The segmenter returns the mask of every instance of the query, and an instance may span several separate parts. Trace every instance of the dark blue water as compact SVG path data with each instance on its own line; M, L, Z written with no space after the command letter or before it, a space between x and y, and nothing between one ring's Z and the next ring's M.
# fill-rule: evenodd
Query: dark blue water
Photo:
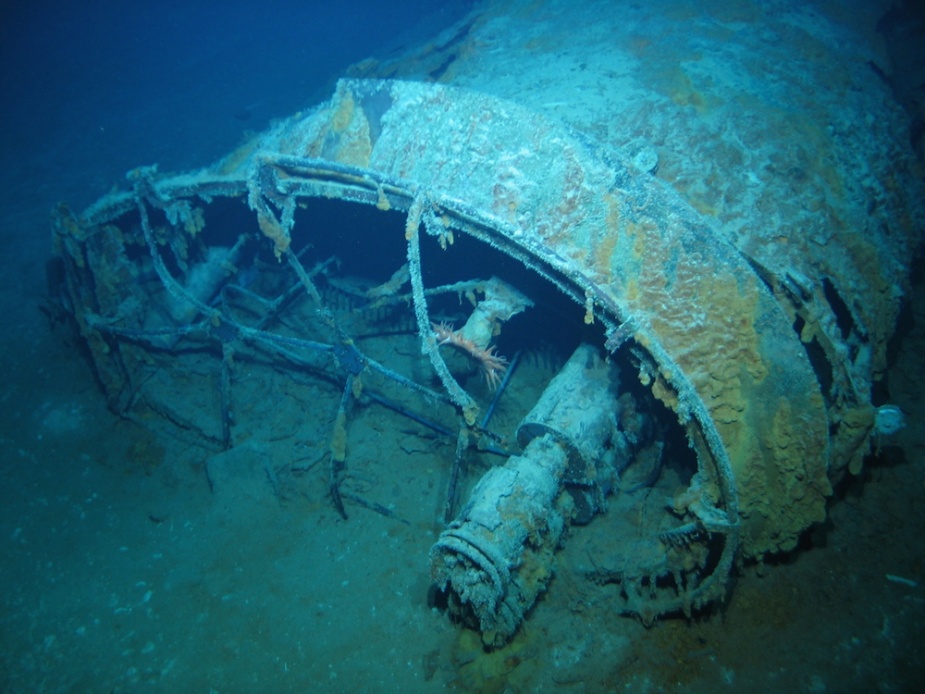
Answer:
M5 190L16 188L39 204L52 201L61 184L75 185L71 203L87 204L136 165L158 163L162 170L197 168L231 149L246 130L259 131L272 119L285 116L328 97L334 81L348 64L398 48L409 29L445 25L462 14L466 2L346 0L338 3L289 0L267 0L263 2L177 1L142 3L107 0L36 2L13 0L0 9L0 65L3 94L3 113L0 134Z

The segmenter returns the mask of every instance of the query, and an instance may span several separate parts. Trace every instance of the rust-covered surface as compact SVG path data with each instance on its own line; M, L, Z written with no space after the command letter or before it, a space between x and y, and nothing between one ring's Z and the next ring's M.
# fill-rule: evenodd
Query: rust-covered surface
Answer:
M355 75L434 80L499 96L570 124L585 137L650 168L752 263L794 320L808 349L825 354L823 385L831 426L830 478L838 479L848 466L859 472L874 418L870 393L884 373L889 344L908 284L908 263L922 233L922 167L911 151L908 121L883 73L889 62L882 37L874 31L882 10L874 3L849 9L814 3L782 7L757 1L733 3L717 0L679 5L666 0L617 6L604 0L584 4L589 11L576 14L568 0L504 0L473 14L414 52L383 62L365 61L352 68Z

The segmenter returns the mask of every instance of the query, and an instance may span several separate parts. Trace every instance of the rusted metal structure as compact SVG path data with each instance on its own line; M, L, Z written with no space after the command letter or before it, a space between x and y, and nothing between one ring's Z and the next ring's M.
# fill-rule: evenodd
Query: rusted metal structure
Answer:
M804 121L787 131L781 108L771 107L798 79L819 79L826 60L837 61L833 24L820 24L810 43L822 52L776 68L781 83L758 89L746 79L760 68L745 61L711 92L694 84L705 62L657 81L638 97L636 113L596 130L610 101L549 106L547 85L503 94L503 80L481 87L476 75L492 71L490 44L518 14L536 10L551 25L570 3L549 2L537 10L518 3L487 5L437 41L397 62L357 66L366 76L341 79L331 100L277 124L213 165L190 174L160 175L153 167L130 172L131 189L110 194L78 216L60 207L54 221L56 248L65 268L65 297L114 410L152 412L223 447L235 444L234 358L250 351L270 382L314 380L341 389L329 445L332 496L340 509L346 430L354 403L382 402L457 438L455 465L473 446L515 456L491 470L433 548L432 572L456 614L481 629L488 643L504 643L549 581L563 527L599 516L647 520L614 523L601 550L599 579L621 583L622 609L645 619L695 609L721 597L734 563L791 550L807 527L825 518L827 497L848 469L857 472L875 436L896 426L898 413L874 399L874 384L882 377L922 213L915 161L902 150L900 119L873 73L848 78L827 72L836 92L811 105L832 122ZM491 389L465 385L465 362L479 365L493 388L516 389L516 375L492 344L503 325L547 296L549 287L575 307L563 329L582 333L574 357L545 387L517 432L518 452L498 440L485 416ZM336 248L336 255L389 252L393 272L347 291L366 310L388 311L384 321L403 320L421 352L410 370L389 361L397 346L385 340L371 353L355 338L375 321L332 310L326 290L346 285L316 246ZM332 241L312 214L317 202L340 201L404 219L395 233L372 239L359 230ZM788 19L766 24L764 38L743 34L746 17L718 19L699 40L719 42L716 55L727 55L731 40L764 42L783 52ZM557 66L555 40L540 48L526 38L521 51L505 51L521 86ZM203 409L190 356L204 352L222 366L213 384L221 402L214 426L189 414ZM662 41L666 53L646 69L667 71L669 35L646 13L618 50L645 51ZM460 241L471 238L490 266L517 268L487 281L477 266L430 285L430 270L470 262ZM467 295L473 307L464 330L440 324L434 308L445 295ZM664 481L665 431L684 435L689 451L673 484ZM600 80L608 67L593 59L597 32L589 29L586 48L560 58L580 62ZM865 109L870 114L863 142L846 132ZM632 492L661 484L665 495L642 498ZM661 104L669 113L657 124L643 121ZM399 79L425 75L445 82Z

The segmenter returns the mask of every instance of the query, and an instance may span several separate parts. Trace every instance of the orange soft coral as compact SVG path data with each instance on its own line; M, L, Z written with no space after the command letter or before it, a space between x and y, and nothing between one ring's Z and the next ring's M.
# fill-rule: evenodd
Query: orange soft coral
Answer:
M493 345L482 350L471 340L462 335L460 331L455 331L452 325L443 322L431 324L438 346L449 344L465 352L478 361L482 375L492 390L498 387L508 368L508 362L506 358L497 354Z

